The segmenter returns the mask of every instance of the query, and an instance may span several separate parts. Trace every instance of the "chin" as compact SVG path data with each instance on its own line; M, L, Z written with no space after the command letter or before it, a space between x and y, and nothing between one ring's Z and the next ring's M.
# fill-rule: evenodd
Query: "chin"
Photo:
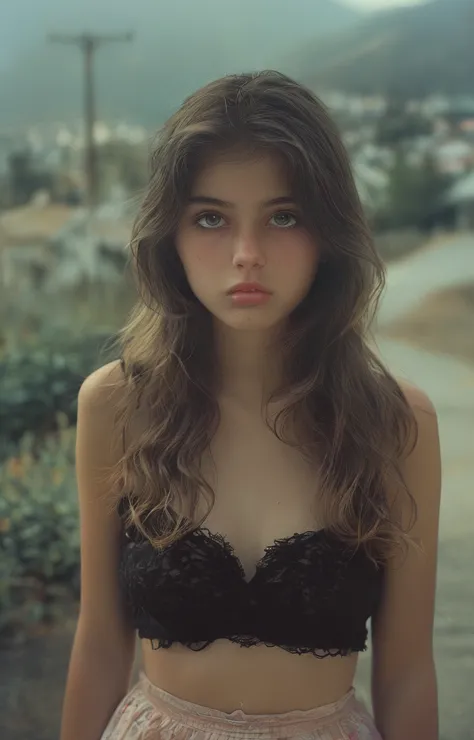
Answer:
M220 316L216 316L217 321L222 325L237 331L271 331L281 325L283 318L268 315L253 309L246 309L241 311L235 311L232 315Z

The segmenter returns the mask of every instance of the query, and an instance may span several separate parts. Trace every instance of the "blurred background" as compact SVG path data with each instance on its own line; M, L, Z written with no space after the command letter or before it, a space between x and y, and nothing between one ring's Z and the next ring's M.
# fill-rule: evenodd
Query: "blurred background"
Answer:
M74 467L76 396L83 377L108 359L107 343L124 321L135 296L126 268L125 250L135 209L147 176L147 158L154 132L187 94L208 81L226 73L274 67L306 83L323 98L338 123L351 156L359 190L379 248L387 264L388 280L375 331L380 352L394 372L425 388L439 413L444 473L435 640L443 740L474 739L474 642L472 565L474 554L474 0L432 0L428 2L381 0L98 0L70 4L57 0L2 0L0 11L0 735L3 740L54 740L58 734L60 711L79 593L79 543ZM368 697L370 656L363 655L357 679L361 693Z

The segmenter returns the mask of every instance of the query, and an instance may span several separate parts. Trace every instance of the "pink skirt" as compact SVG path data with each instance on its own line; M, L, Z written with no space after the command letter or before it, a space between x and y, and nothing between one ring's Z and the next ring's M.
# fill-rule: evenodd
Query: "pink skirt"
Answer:
M354 688L338 702L308 710L296 710L279 714L263 715L248 715L239 710L228 713L204 707L180 699L153 685L142 672L140 679L118 706L100 740L283 740L289 738L296 740L382 740L367 709L355 697Z

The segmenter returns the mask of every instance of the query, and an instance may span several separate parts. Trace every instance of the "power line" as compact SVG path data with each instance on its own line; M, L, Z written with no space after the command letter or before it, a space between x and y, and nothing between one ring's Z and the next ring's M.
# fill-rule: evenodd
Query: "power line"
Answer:
M94 139L94 128L96 117L96 113L94 69L94 55L98 47L107 43L130 42L133 38L133 33L129 32L121 34L110 34L100 35L89 33L85 33L77 35L61 34L50 34L48 38L52 42L73 45L77 46L82 52L84 61L84 125L85 132L84 165L86 179L87 199L88 206L92 209L97 204L98 194L98 182L97 163Z

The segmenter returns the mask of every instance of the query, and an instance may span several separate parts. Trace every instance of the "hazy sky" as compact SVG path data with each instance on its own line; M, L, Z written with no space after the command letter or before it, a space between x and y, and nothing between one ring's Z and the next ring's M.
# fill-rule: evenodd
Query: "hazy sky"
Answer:
M385 8L404 5L406 6L420 4L427 1L425 0L344 0L344 4L365 10L379 10Z
M10 61L13 54L17 52L20 46L27 47L39 33L43 34L46 18L50 19L55 17L57 6L64 8L61 14L62 21L65 16L64 6L68 7L69 3L62 0L0 0L0 74ZM428 0L337 0L340 2L367 12L398 6L419 4ZM121 17L131 13L133 18L133 9L134 3L129 4L127 0L88 0L85 4L89 9L96 4L103 17L103 10L117 2L121 10ZM156 0L140 0L140 4L145 7L156 4ZM178 0L174 5L188 5L190 0ZM165 7L170 0L161 0L161 4ZM320 0L312 0L316 8ZM87 10L83 15L87 18ZM131 9L124 11L130 5ZM76 19L76 9L73 14ZM201 3L205 6L206 0Z

